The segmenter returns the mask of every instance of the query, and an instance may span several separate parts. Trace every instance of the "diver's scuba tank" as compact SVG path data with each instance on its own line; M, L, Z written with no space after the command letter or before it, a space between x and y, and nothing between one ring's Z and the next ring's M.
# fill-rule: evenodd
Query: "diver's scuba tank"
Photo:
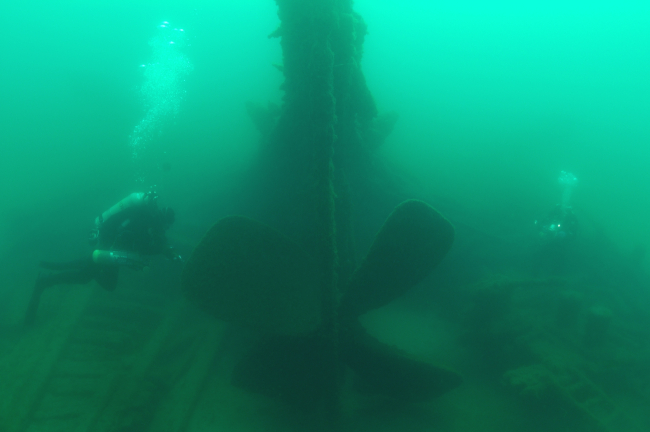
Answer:
M97 227L115 215L127 209L139 206L152 205L156 203L158 196L153 189L146 193L140 192L135 192L129 195L114 205L95 219L95 223Z
M146 266L146 264L140 255L132 252L126 251L94 250L92 256L93 262L100 265L117 266L125 266L137 269L141 269Z

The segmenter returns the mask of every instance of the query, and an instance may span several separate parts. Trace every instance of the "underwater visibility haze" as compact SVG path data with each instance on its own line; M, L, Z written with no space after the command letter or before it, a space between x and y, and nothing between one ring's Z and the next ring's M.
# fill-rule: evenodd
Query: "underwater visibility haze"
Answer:
M650 423L650 257L650 170L650 4L639 2L546 1L304 0L53 2L29 1L4 6L0 109L0 431L354 431L645 431ZM141 226L131 210L145 208L162 210ZM107 221L114 223L119 241L106 243Z

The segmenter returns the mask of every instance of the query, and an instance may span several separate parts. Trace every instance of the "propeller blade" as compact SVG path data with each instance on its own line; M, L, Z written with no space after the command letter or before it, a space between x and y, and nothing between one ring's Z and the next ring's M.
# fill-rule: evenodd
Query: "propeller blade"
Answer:
M396 299L425 278L444 257L451 247L454 239L454 228L445 218L432 207L422 201L414 200L407 200L396 207L379 231L368 254L352 277L348 289L341 300L339 312L343 320L354 319L367 312L385 305Z
M212 315L219 319L266 332L287 335L305 334L316 329L320 322L320 296L315 281L313 264L299 246L280 232L260 222L241 216L230 216L222 219L215 223L195 249L185 265L182 276L182 288L186 296Z
M271 336L257 344L235 365L231 380L232 384L249 391L280 399L306 410L315 408L323 399L324 393L323 389L327 387L328 374L322 372L330 367L325 362L331 357L327 351L332 349L331 344L318 333L302 336Z
M461 376L453 371L411 358L404 352L383 343L367 333L360 323L355 321L340 330L340 342L341 358L357 375L357 388L362 392L366 393L381 394L396 399L409 402L418 402L438 397L459 386L462 382Z

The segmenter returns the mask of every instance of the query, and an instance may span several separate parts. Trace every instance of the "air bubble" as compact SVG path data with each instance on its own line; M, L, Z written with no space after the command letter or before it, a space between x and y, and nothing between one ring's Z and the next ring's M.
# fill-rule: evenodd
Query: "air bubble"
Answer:
M174 33L174 41L170 40L171 33L161 31L148 41L153 52L149 63L139 65L143 70L144 81L140 89L140 93L144 103L146 111L144 117L135 127L129 138L130 148L136 171L136 177L141 181L147 180L147 167L151 166L153 161L164 150L156 147L161 135L166 128L173 124L175 117L178 113L185 96L185 78L193 69L193 65L183 53L182 48L186 46L185 33ZM159 27L163 29L168 28L169 23L165 20Z

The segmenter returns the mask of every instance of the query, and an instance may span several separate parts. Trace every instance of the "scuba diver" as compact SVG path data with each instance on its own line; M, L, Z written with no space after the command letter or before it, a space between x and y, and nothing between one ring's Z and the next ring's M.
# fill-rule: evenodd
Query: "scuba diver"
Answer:
M554 242L571 240L577 235L578 227L578 220L570 207L564 207L559 204L553 208L543 220L535 222L539 230L539 236L544 239Z
M95 226L88 239L95 250L88 256L74 261L61 263L47 262L40 262L40 267L55 272L48 274L40 273L36 281L25 319L25 324L30 325L34 323L41 295L46 288L61 284L85 284L93 280L105 289L111 291L117 287L119 268L123 266L141 270L148 265L146 257L159 254L171 260L182 261L182 259L167 242L165 232L173 223L175 219L174 211L170 207L159 208L157 204L158 197L153 188L147 193L133 193L120 201L95 219Z
M534 222L538 227L539 236L544 239L553 242L562 242L573 239L577 235L578 227L578 221L572 210L570 202L572 192L577 182L577 178L572 174L566 171L562 171L558 180L563 189L562 203L555 206L543 220Z
M563 189L562 202L554 206L543 219L534 221L538 235L542 242L541 247L538 251L537 259L534 260L534 271L538 272L542 266L554 272L562 272L565 268L568 255L568 246L577 235L579 226L578 220L573 211L571 205L571 195L577 183L577 178L572 174L563 170L559 176L558 180Z

